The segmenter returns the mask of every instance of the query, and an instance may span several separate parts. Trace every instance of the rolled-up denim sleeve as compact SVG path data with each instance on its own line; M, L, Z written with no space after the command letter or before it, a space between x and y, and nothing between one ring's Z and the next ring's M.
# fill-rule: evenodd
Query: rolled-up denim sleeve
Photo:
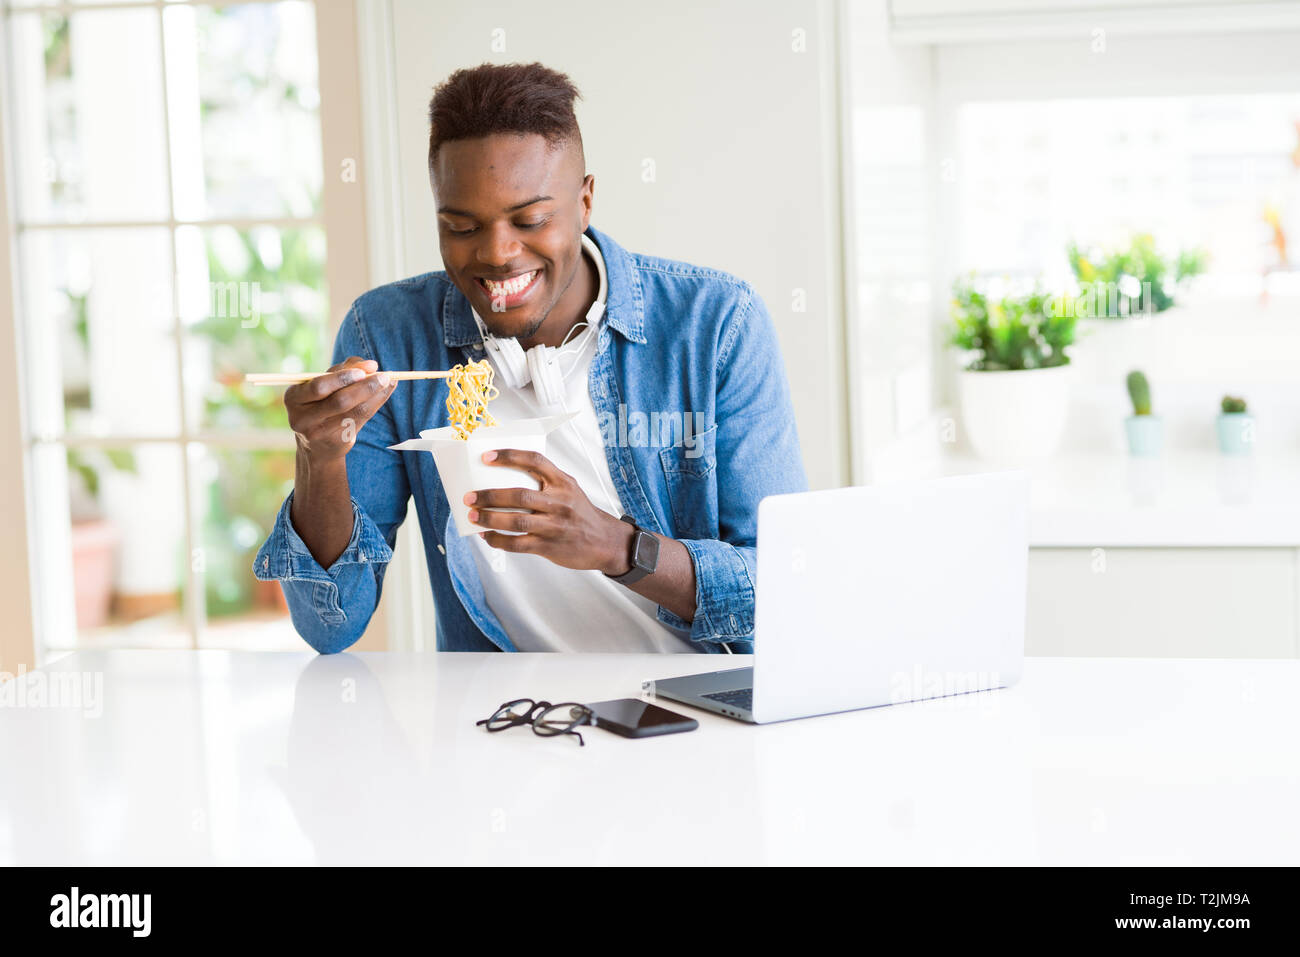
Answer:
M669 621L689 629L690 640L715 642L750 641L753 637L755 599L754 594L756 548L752 546L735 546L723 540L681 540L690 554L695 570L697 607L691 623Z
M253 572L261 580L280 580L295 628L314 650L327 654L344 650L360 638L378 602L385 570L393 555L391 548L375 524L353 498L353 529L350 541L341 555L326 570L318 563L294 528L290 516L293 497L291 492L281 507L270 535L256 556Z
M677 627L689 628L689 640L728 643L735 641L752 642L754 630L758 505L765 496L807 490L807 485L786 372L773 322L760 297L746 284L747 299L736 311L719 350L716 407L716 444L719 539L682 540L694 563L696 583L696 612L690 624L661 609L660 618Z
M353 530L348 545L327 570L317 563L291 521L292 492L282 504L269 537L256 554L253 570L258 579L280 580L295 629L312 648L322 654L336 653L354 644L362 635L378 604L387 564L392 560L396 534L405 517L410 491L400 454L387 448L398 441L390 409L386 404L357 432L355 444L345 457L353 512ZM354 304L336 336L333 364L351 356L376 358L367 338L358 305Z

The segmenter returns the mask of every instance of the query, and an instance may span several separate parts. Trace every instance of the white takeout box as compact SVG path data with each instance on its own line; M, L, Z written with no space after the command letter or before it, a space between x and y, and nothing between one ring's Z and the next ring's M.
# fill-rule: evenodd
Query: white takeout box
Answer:
M546 454L546 436L578 413L566 414L479 427L464 440L459 439L451 426L421 431L419 437L388 447L393 450L420 450L432 452L460 537L481 532L483 528L470 522L468 515L471 507L464 504L463 499L468 492L492 488L518 488L539 489L539 483L531 474L517 469L483 463L481 457L487 450L520 449ZM495 511L520 511L516 509L491 509Z

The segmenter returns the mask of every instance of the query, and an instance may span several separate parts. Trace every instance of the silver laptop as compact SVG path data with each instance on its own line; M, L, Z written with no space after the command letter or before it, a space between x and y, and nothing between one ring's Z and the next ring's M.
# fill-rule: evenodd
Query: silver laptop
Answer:
M1023 471L1005 471L766 497L759 506L754 667L644 682L644 689L660 697L749 722L765 723L1009 686L1019 679L1023 664L1028 546L1028 474Z

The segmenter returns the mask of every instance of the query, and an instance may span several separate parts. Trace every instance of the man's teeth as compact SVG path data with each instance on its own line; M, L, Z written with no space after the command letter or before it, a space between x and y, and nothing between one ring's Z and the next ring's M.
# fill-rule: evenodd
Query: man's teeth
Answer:
M536 274L536 270L512 278L503 282L496 282L486 278L482 281L491 295L495 296L508 296L519 292L528 287Z

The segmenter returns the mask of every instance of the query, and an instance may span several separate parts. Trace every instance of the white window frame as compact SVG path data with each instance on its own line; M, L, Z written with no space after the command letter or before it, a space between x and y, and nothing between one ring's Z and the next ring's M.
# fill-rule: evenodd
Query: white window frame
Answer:
M312 1L316 20L323 174L321 210L312 217L225 217L178 219L172 189L166 58L162 10L183 4L152 0L126 0L97 4L58 3L28 8L6 8L0 28L0 42L8 43L10 17L118 9L155 9L162 69L160 88L167 159L164 183L167 194L167 217L140 221L20 222L9 201L13 156L5 147L12 102L11 77L0 79L0 155L6 176L0 178L0 219L5 227L0 243L0 300L12 304L14 320L0 332L0 390L0 440L23 450L23 455L6 457L0 467L0 520L10 531L11 547L0 561L0 594L12 623L0 639L0 671L41 664L49 647L64 648L76 644L66 632L73 587L69 575L59 591L65 598L61 612L38 588L34 535L42 533L35 518L31 460L38 447L75 448L161 444L176 447L181 457L187 555L200 544L202 516L194 504L191 453L197 448L293 450L295 441L288 431L257 429L214 431L193 428L186 418L183 364L176 379L181 429L172 435L33 435L26 414L30 393L23 377L22 324L14 260L18 237L27 232L152 227L168 230L173 293L173 330L179 357L184 331L176 286L176 229L181 226L232 226L240 230L263 224L281 228L319 227L327 241L326 277L330 298L329 343L352 300L369 288L358 66L355 0ZM207 621L202 573L191 562L184 611L192 647L198 648ZM383 617L377 614L359 647L382 647L387 643ZM276 0L221 0L220 6L272 2ZM344 178L341 165L350 160L357 177ZM204 6L202 0L184 0L187 5Z

